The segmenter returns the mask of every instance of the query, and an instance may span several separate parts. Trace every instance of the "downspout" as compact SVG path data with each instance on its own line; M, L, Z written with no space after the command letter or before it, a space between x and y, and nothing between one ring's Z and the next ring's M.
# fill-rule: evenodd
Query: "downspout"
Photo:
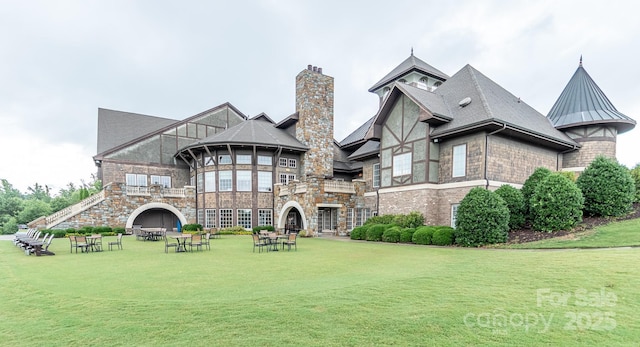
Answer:
M484 171L484 178L486 183L484 188L488 190L489 186L488 171L488 140L489 136L493 135L502 131L506 129L506 123L503 123L503 127L490 133L485 136L485 150Z
M566 153L577 150L577 146L573 145L573 148L567 150L559 153L557 154L556 167L556 171L560 171L559 160L560 155L562 155L562 156Z

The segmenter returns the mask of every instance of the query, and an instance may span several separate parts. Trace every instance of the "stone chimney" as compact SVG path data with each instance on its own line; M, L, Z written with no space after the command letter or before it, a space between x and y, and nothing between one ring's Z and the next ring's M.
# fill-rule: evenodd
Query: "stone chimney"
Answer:
M309 147L301 162L301 179L305 180L304 176L328 177L333 175L333 146L334 134L333 130L334 82L332 77L323 75L322 69L308 64L307 68L299 73L296 78L296 109L299 118L296 127L296 138Z

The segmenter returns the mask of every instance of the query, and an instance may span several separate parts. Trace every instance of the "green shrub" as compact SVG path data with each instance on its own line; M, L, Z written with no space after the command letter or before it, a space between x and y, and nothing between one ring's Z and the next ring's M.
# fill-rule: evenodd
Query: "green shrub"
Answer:
M400 238L400 242L405 243L411 243L412 241L413 235L415 231L415 228L405 228L401 230Z
M613 159L607 158L603 156L598 156L580 175L577 180L577 185L582 192L584 199L584 210L587 215L596 216L620 216L629 212L636 197L635 182L628 169L618 163Z
M369 227L366 232L366 240L369 241L382 241L382 236L386 228L386 225L382 224L377 224Z
M350 238L353 240L365 240L366 238L366 234L368 227L369 226L363 225L365 226L360 226L356 227L352 230L350 234Z
M418 228L417 228L413 234L412 241L415 244L424 245L428 245L432 244L432 238L436 228L432 226L423 226Z
M580 190L575 183L564 176L556 173L548 176L540 183L531 199L531 206L532 226L534 230L549 232L570 229L582 220L582 211L584 199Z
M424 224L424 217L421 213L416 211L412 211L407 215L402 214L396 215L393 219L393 223L403 228L416 228Z
M92 233L105 235L107 234L111 234L113 233L113 229L111 227L105 226L97 226L99 227L94 227Z
M125 234L125 228L123 227L114 227L113 229L113 233L116 234L120 233Z
M636 202L640 202L640 163L638 163L634 168L629 171L631 175L634 180L635 186L635 196L634 201Z
M533 195L538 184L545 178L552 173L549 169L543 167L539 167L530 175L524 183L521 192L523 196L524 201L525 217L530 220L530 200Z
M382 237L382 241L387 242L396 243L400 241L400 237L401 233L400 227L396 226L394 226L385 230L384 231Z
M55 229L57 230L51 230L50 232L54 234L54 238L64 238L68 234L67 231L68 229L64 230L60 229ZM75 229L70 229L72 230L75 232Z
M202 231L203 229L202 225L200 224L194 223L192 224L184 224L182 227L182 232L187 231L198 231L198 230Z
M253 231L247 231L244 227L240 226L231 226L233 227L228 227L220 229L217 234L224 235L251 235Z
M93 234L94 230L94 227L92 226L84 226L77 231L79 234L88 235Z
M392 224L394 220L395 216L396 215L390 214L386 215L383 215L373 216L366 220L367 221L363 224L365 225L384 224Z
M495 191L496 195L497 194L504 200L509 210L509 227L511 230L520 229L525 223L525 209L524 198L521 191L509 185L504 184Z
M443 226L441 227L437 227L433 234L432 238L432 242L434 245L443 246L452 245L454 241L455 233L455 229L447 226Z
M67 228L65 231L66 234L76 234L77 232L78 231L74 228Z
M275 227L274 227L271 225L265 225L261 226L256 226L252 228L253 233L258 233L262 230L267 230L271 232L275 231Z
M464 246L478 246L489 244L507 242L508 234L509 211L505 202L499 195L486 189L479 187L471 189L469 193L461 201L457 211L456 224L455 243Z

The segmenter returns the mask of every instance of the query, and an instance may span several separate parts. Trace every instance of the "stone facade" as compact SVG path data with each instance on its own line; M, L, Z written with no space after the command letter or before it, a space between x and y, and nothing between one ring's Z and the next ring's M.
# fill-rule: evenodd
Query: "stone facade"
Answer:
M333 78L322 74L322 68L310 67L300 72L296 78L296 109L299 119L296 125L296 139L310 148L302 158L301 171L303 176L299 180L305 181L304 176L312 175L322 177L333 177L333 125L334 127L333 116L334 93Z
M559 162L562 157L557 151L497 135L492 135L487 137L488 149L487 179L509 183L521 184L539 167L544 167L556 172L561 166Z
M616 148L616 144L615 140L607 139L600 140L582 141L579 143L583 146L577 151L564 154L563 168L571 170L572 169L576 171L581 171L586 167L598 156L603 155L611 158L615 158Z

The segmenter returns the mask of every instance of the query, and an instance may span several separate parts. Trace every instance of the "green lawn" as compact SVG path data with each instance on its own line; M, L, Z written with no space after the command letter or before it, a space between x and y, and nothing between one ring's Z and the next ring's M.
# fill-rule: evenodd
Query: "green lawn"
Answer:
M501 246L499 247L516 248L541 249L548 248L596 248L619 247L636 247L640 246L640 219L633 219L620 222L616 222L590 230L566 237L548 239L534 242Z
M89 254L70 254L67 239L55 239L51 248L57 255L46 257L26 256L10 242L0 240L0 344L7 346L74 346L78 345L141 346L211 345L224 346L467 346L487 345L626 346L640 341L640 269L640 249L574 250L543 251L447 248L367 242L337 241L326 239L299 239L298 252L253 253L250 236L225 236L212 241L212 251L182 254L164 253L163 243L137 241L131 237L124 238L124 250Z

